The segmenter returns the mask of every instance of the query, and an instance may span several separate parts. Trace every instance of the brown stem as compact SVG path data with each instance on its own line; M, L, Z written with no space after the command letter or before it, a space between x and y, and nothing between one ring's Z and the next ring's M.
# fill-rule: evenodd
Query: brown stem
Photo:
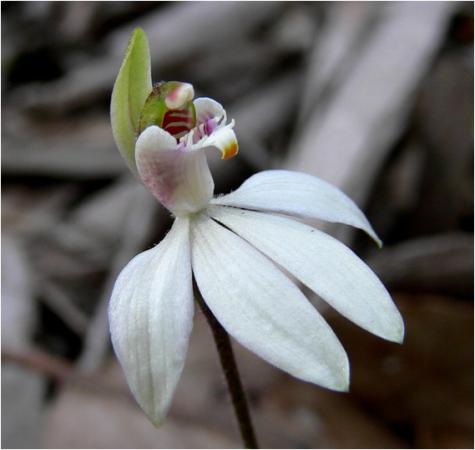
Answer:
M213 334L223 371L225 375L239 427L241 435L245 448L252 449L257 449L258 445L253 427L248 405L235 359L230 339L228 334L215 317L204 301L196 286L195 287L195 298L207 320Z
M2 363L6 362L24 367L26 369L30 369L43 375L59 383L73 383L81 386L86 389L123 398L129 400L131 398L127 391L104 383L97 375L80 373L71 362L63 358L48 353L42 350L33 348L31 349L21 350L10 348L3 346L1 353Z

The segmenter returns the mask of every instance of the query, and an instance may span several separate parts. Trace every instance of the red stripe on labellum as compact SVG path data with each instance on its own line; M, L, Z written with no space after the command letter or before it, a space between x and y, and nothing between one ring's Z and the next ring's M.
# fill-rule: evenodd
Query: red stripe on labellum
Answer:
M167 111L164 115L162 126L163 129L171 134L175 137L180 137L189 131L193 128L193 117L191 111L184 109L182 110L171 110Z
M169 121L174 121L189 120L191 117L191 113L189 114L184 114L172 112L168 112L167 114L166 112L166 120Z
M189 123L191 128L192 122L192 115L190 111L186 110L170 110L165 113L163 120L163 127L165 127L172 122L176 122L178 121L183 122L187 122Z
M165 131L166 131L176 138L180 137L189 132L189 128L188 128L184 126L174 126L172 125L167 127L166 126Z

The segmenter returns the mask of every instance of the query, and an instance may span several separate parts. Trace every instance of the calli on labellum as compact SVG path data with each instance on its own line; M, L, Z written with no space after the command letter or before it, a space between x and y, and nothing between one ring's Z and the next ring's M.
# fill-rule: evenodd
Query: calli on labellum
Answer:
M282 170L264 171L250 177L235 192L213 198L214 184L206 159L206 150L218 150L224 160L236 155L238 150L233 121L227 123L226 112L220 104L208 98L194 98L193 87L188 83L168 82L152 86L147 37L141 29L135 29L113 90L111 106L112 128L117 145L129 165L155 197L175 215L175 221L169 233L157 246L136 256L121 272L114 287L109 306L109 318L113 346L135 398L153 423L158 426L166 415L185 362L194 311L192 276L209 309L230 335L243 345L270 363L296 377L338 391L347 391L349 384L349 363L344 349L328 324L281 268L287 271L354 323L374 334L390 341L402 342L404 333L403 320L386 289L368 266L346 246L330 236L298 221L299 218L315 218L347 224L362 229L380 245L379 239L362 212L344 193L322 180L307 174Z

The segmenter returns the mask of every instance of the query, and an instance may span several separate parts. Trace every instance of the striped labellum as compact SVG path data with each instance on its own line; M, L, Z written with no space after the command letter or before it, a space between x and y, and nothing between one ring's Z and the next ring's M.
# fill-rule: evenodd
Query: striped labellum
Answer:
M194 128L195 124L195 118L190 107L185 109L175 110L169 110L165 112L162 123L161 128L168 132L177 139L178 139L187 134L190 130Z
M153 125L158 126L169 133L178 140L195 127L196 123L196 112L193 102L194 90L191 84L174 81L157 83L148 97L141 114L139 126L139 135L146 128Z

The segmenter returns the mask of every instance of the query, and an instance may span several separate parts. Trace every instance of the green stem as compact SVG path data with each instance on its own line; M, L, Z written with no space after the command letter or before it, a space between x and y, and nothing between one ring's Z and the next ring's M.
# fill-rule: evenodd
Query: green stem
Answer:
M230 339L228 334L215 317L204 301L196 286L195 287L195 298L207 320L213 334L223 371L225 375L232 402L235 412L244 446L249 449L257 449L258 445L252 423L248 405L236 362Z

